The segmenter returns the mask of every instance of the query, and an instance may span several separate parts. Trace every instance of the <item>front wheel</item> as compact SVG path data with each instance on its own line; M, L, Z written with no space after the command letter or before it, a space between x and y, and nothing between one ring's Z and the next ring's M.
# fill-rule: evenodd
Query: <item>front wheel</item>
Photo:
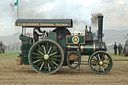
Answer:
M30 65L34 68L35 71L43 74L52 74L59 70L63 63L64 58L64 54L62 49L60 45L54 41L52 40L44 39L46 40L42 40L35 43L31 48L29 52L29 57L28 57Z
M112 64L112 59L109 54L103 51L98 51L94 53L93 53L89 59L89 65L93 72L97 74L105 74L109 72L111 70L112 66L113 62Z

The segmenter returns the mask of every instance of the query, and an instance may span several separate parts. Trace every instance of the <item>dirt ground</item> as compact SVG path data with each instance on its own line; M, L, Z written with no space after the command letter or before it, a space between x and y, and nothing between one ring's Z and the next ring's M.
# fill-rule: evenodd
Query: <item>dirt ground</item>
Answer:
M80 71L69 69L71 68L66 67L62 67L59 71L54 74L50 75L46 75L40 74L35 72L30 65L16 65L16 62L12 60L0 60L0 85L128 85L128 61L114 61L113 67L111 71L108 74L104 75L97 75L92 72L88 65L82 65Z

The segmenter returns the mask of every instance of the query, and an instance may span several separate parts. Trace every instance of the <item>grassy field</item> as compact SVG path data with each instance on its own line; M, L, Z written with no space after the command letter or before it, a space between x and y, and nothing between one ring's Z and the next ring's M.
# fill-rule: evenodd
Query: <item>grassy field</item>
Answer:
M121 54L120 57L118 54L116 55L115 56L113 52L108 52L112 58L113 59L128 59L128 55L126 58L124 55L125 54Z
M7 52L3 54L1 52L0 57L0 59L6 59L15 60L19 54L21 52Z

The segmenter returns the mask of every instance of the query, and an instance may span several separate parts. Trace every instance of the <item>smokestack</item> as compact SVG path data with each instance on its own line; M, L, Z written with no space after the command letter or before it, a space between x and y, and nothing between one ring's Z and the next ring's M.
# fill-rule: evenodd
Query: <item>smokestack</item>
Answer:
M98 18L98 41L101 41L102 43L103 31L103 15L99 15Z
M88 32L87 25L86 25L85 29L85 33Z
M89 27L89 31L91 32L91 27Z

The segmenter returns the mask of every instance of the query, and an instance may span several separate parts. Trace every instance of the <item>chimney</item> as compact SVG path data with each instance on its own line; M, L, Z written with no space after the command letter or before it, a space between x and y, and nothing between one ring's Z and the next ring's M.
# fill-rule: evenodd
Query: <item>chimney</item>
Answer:
M103 31L103 15L99 15L98 18L98 41L101 41L102 43Z
M85 31L86 32L88 32L87 26L86 24Z
M91 27L89 27L89 32L91 32Z

